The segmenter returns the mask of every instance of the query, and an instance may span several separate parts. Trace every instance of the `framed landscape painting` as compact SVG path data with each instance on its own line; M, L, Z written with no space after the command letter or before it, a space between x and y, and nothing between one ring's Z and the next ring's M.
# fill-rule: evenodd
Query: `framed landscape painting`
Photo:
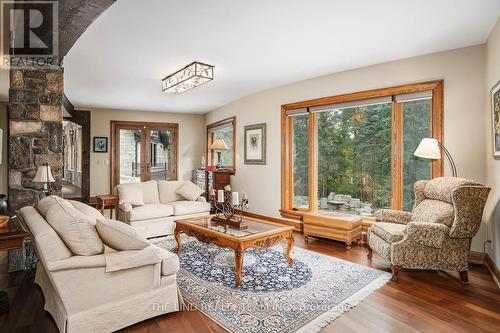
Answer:
M493 154L495 158L500 158L500 81L491 89L491 100L492 120L493 142Z
M244 127L244 164L259 164L263 165L266 164L266 123L251 125Z

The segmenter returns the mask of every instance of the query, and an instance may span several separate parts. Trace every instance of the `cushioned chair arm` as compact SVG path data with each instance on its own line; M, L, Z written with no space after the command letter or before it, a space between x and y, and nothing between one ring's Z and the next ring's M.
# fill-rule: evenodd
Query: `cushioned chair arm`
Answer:
M446 238L449 233L450 228L444 224L438 223L411 221L413 222L408 223L406 231L409 239L421 244L424 245L436 248L441 248Z
M386 209L382 209L378 212L380 212L383 221L393 222L397 223L406 224L412 219L412 214L408 212L395 210Z
M47 262L46 267L47 265L47 270L52 272L56 271L76 269L86 268L105 267L105 262L104 255L96 255L92 256L74 256L64 259L55 261L51 261Z
M197 201L202 202L207 202L206 198L202 196L200 196L197 200Z

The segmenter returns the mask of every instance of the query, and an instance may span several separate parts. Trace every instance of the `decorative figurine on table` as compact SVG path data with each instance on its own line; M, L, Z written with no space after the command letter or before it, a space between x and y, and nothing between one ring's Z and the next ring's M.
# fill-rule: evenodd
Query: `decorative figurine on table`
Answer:
M231 192L231 188L228 184L223 190L218 190L217 193L212 188L210 195L210 200L215 211L215 217L212 218L212 222L218 223L224 225L240 230L248 229L248 225L243 221L242 214L244 209L248 208L248 198L244 191L241 200L239 200L239 192Z
M201 164L200 162L201 166L200 169L203 170L207 169L206 168L206 161L205 156L202 156L201 160Z

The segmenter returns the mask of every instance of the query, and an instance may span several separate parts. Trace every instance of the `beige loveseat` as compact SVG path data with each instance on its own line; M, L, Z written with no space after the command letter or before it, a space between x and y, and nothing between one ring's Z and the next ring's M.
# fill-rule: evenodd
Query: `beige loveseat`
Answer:
M58 222L39 208L40 212L28 205L18 211L18 215L28 226L34 238L36 252L39 259L37 266L35 281L41 288L45 299L45 310L51 314L60 332L112 332L152 317L179 310L182 299L177 286L176 277L179 267L178 257L168 251L150 245L140 250L116 251L101 243L102 253L94 255L74 255L63 239L47 221ZM98 211L81 203L71 202L74 208L94 221L102 217ZM112 260L122 266L109 269L109 257L110 253ZM154 255L158 256L156 261Z
M176 192L187 181L158 181L153 180L140 183L122 184L117 186L114 191L115 195L119 196L120 203L117 212L117 219L130 225L142 235L147 238L173 234L175 220L185 218L209 215L210 211L210 205L200 193L196 200L188 200ZM133 192L132 194L142 193L142 205L137 205L124 199L125 195L130 196L128 192Z

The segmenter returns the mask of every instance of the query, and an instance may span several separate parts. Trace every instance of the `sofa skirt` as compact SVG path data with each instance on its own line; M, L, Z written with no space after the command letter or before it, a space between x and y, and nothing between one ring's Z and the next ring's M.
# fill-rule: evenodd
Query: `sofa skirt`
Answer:
M40 287L43 293L45 300L45 304L44 309L51 314L58 328L61 333L98 332L113 332L142 321L161 315L172 312L178 311L182 309L182 298L176 282L175 276L172 276L167 283L163 283L160 287L150 291L135 295L75 313L68 313L60 297L52 285L49 278L46 273L43 266L39 263L37 269L35 281Z

